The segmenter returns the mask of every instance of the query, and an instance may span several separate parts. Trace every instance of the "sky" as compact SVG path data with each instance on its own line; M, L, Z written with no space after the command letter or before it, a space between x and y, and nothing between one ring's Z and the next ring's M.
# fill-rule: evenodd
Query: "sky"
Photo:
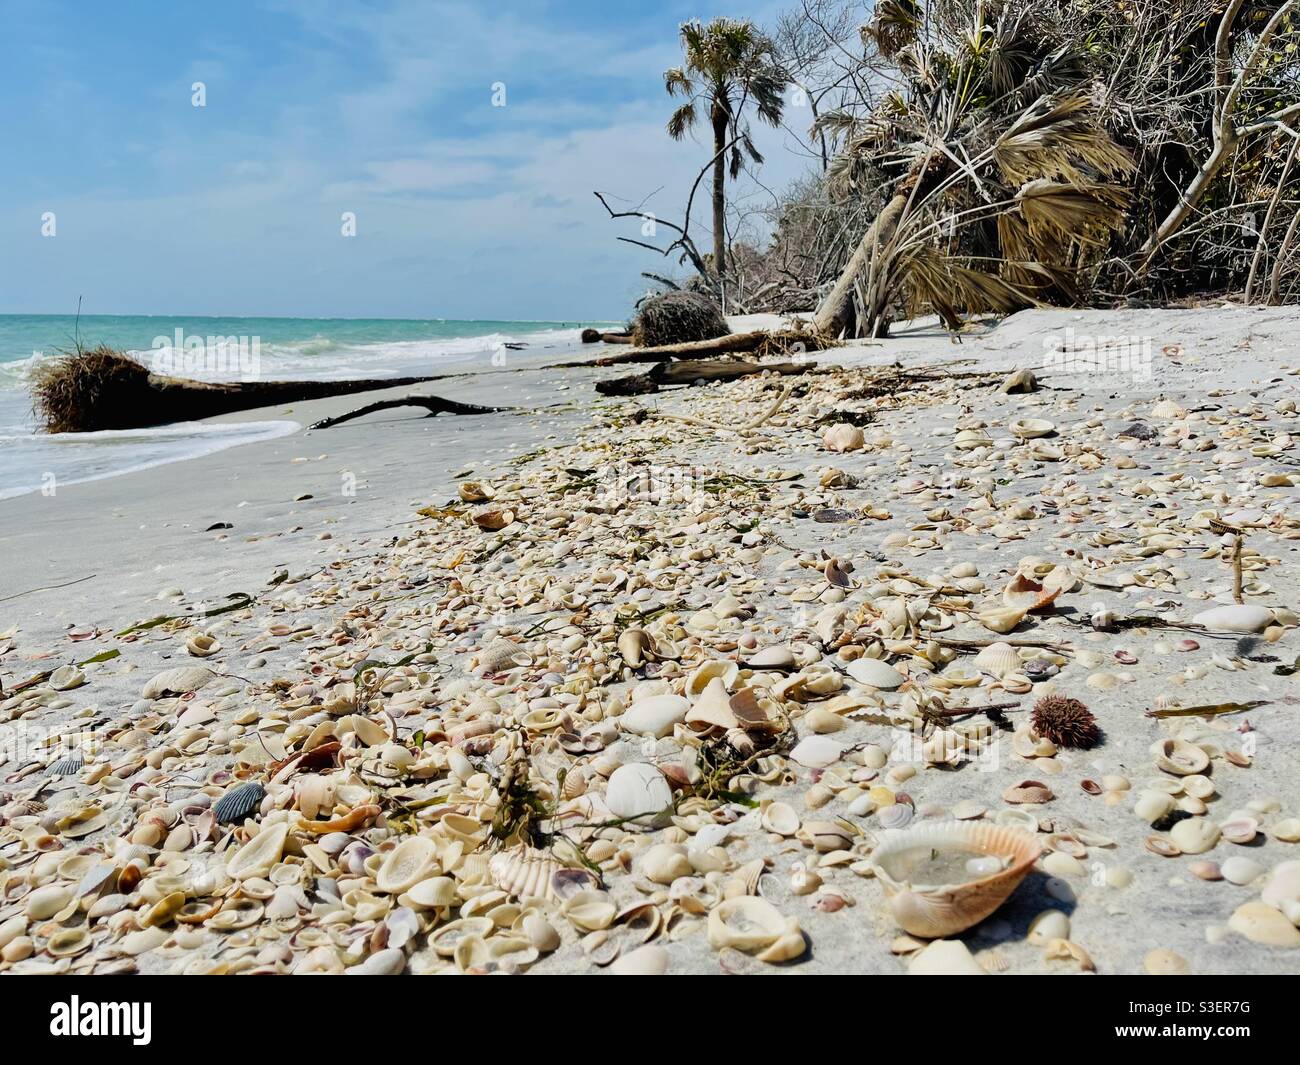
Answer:
M714 10L672 0L501 2L246 0L223 4L0 0L9 49L0 70L0 313L73 313L80 295L86 314L200 314L568 320L624 319L647 286L639 271L682 272L672 261L615 240L619 234L640 239L640 222L611 222L591 192L674 219L696 174L712 153L702 141L672 142L663 129L674 105L663 89L662 71L680 60L677 26L687 18L725 14L769 22L784 4L755 0L742 10ZM769 159L758 175L767 188L780 188L807 168L790 132L764 129L756 139ZM695 208L697 242L708 247L707 199ZM757 206L769 195L751 181L737 193ZM807 112L791 114L790 128L804 132ZM345 212L355 216L355 236L344 236ZM504 86L504 106L492 106L497 84ZM195 82L203 83L204 106L195 106Z

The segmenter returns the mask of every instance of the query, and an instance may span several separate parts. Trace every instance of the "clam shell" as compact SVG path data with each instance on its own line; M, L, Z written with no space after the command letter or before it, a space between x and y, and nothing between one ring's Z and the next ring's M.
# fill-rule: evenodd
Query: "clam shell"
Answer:
M800 828L800 817L794 808L783 802L776 801L769 804L763 811L761 817L762 826L770 832L785 837L793 836Z
M636 818L640 821L650 821L672 803L672 791L666 777L658 768L648 763L631 763L619 767L611 774L606 789L605 798L608 809L615 818Z
M508 894L521 898L540 898L549 900L555 897L554 876L562 867L561 863L553 854L526 846L521 846L494 855L489 863L489 874L493 883Z
M279 862L288 834L288 826L284 821L265 827L229 859L226 869L228 875L237 880L266 876L274 865Z
M264 786L257 782L249 782L232 787L212 807L218 823L236 823L244 820L259 807L266 795Z
M1195 744L1176 739L1165 739L1154 744L1151 749L1157 767L1166 772L1180 776L1199 775L1208 767L1210 759L1204 749Z
M416 835L405 839L386 855L375 876L377 889L382 893L397 894L406 891L428 875L436 857L436 845L431 838Z
M707 926L708 943L716 950L729 948L752 954L762 952L775 945L788 931L793 919L788 919L769 902L756 896L745 895L722 901L710 911Z
M882 690L895 690L907 680L906 676L890 665L877 659L863 657L855 660L848 665L847 670L850 676L862 684Z
M532 658L523 648L510 640L498 639L489 644L479 652L477 660L478 669L483 673L492 674L503 672L522 666L531 665Z
M1055 427L1053 423L1044 419L1025 418L1013 420L1008 427L1010 432L1019 439L1031 439L1049 436L1055 433Z
M1046 784L1040 781L1026 780L1007 788L1003 793L1003 799L1007 802L1015 804L1036 804L1048 802L1054 798L1054 794Z
M955 821L923 825L897 832L887 833L868 859L889 898L889 907L898 925L911 934L931 938L957 934L978 923L1002 905L1032 868L1043 850L1039 840L1024 831L981 823ZM975 856L986 855L1002 859L1006 866L988 875L964 883L937 885L913 885L910 881L911 872L935 850Z

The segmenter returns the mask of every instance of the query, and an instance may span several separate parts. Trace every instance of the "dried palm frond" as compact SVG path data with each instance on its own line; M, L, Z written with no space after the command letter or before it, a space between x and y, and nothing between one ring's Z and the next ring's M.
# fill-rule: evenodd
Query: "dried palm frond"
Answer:
M1128 190L1120 186L1099 183L1073 184L1037 179L1025 183L1015 197L1029 237L1039 248L1055 243L1102 244L1112 231L1123 229L1129 196Z
M963 314L976 313L994 313L1009 314L1036 304L1036 300L1003 279L962 264L957 258L948 256L930 246L919 245L907 250L899 259L899 276L904 286L909 315L914 316L928 308L938 314L950 328L960 328Z
M1055 102L1043 98L1019 116L993 146L992 152L995 163L1009 182L1022 183L1038 178L1051 178L1081 184L1099 177L1131 173L1134 168L1133 158L1091 119L1091 100L1082 95L1074 95Z

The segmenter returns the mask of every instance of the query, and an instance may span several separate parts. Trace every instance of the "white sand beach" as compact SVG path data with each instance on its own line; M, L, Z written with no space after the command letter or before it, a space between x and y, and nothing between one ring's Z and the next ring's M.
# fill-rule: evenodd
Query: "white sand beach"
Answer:
M521 409L517 413L432 419L401 410L0 504L7 577L0 601L0 725L17 745L0 770L5 806L0 853L12 876L31 875L43 837L79 862L38 861L49 914L14 896L0 908L1 971L601 970L899 973L932 966L993 972L1292 972L1300 771L1294 680L1275 671L1296 660L1300 529L1295 482L1300 316L1280 308L1024 313L957 341L925 326L808 356L842 373L741 381L618 401L595 396L593 382L626 369L525 369L437 383L439 396ZM1044 853L1006 903L936 954L899 928L869 854L887 829L948 823L1030 825ZM731 782L756 805L701 796L700 750L718 737L680 720L699 695L688 683L710 661L732 694L751 688L789 727L779 746ZM548 818L601 870L559 879L536 899L513 896L486 859L506 765L548 803ZM947 636L997 641L974 616L1016 573L1069 573L1066 590L1005 637L1032 642L1011 682L938 647ZM1245 530L1244 602L1273 613L1249 635L1122 624L1129 617L1182 622L1232 598L1232 573L1207 514ZM1012 703L1004 718L971 730L969 758L899 742L923 695L952 707ZM371 807L319 852L300 805L306 774L281 776L278 763L332 738L341 741L319 822ZM675 787L676 816L656 828L620 823L608 777L625 763L649 763ZM1103 732L1098 746L1078 751L1025 737L1030 707L1052 691L1086 702ZM716 926L722 899L747 898L797 924L799 941L764 959ZM265 784L259 815L246 825L213 825L211 803L242 780ZM497 532L467 524L457 486L484 482L512 521ZM333 709L363 658L391 662L415 658L385 671L371 703ZM141 697L150 677L182 665L215 672L189 695ZM227 418L312 422L361 405L345 397ZM617 640L629 628L649 631L678 655L630 667ZM115 649L120 656L82 668L85 684L17 686L28 676ZM1195 786L1157 767L1152 745L1179 738L1193 753ZM156 615L212 611L240 592L256 601L230 613L113 636ZM230 922L172 923L170 913L218 914L244 896L261 938ZM429 841L412 881L395 887L386 857L412 839ZM861 683L850 667L864 656L892 661L903 688ZM848 414L862 421L863 446L828 452L822 434ZM252 873L237 866L257 827L284 836ZM1240 713L1152 719L1148 710L1259 701ZM1044 388L1027 396L999 392L1002 375L1034 367ZM1153 827L1133 812L1142 794L1166 795L1172 816ZM49 950L55 918L85 930L74 951ZM1028 807L1006 797L1022 781L1041 781L1051 798ZM786 674L744 668L762 648L792 663ZM528 662L482 670L507 639ZM929 371L873 392L874 370ZM1052 436L1016 437L1015 419L1047 420ZM920 631L896 632L887 620L902 602ZM469 946L453 951L439 929L458 919ZM72 749L84 764L62 777L49 766ZM349 837L377 860L348 866ZM1123 349L1125 364L1078 360ZM560 769L585 788L560 796ZM963 428L988 442L954 449ZM757 429L727 431L769 412Z

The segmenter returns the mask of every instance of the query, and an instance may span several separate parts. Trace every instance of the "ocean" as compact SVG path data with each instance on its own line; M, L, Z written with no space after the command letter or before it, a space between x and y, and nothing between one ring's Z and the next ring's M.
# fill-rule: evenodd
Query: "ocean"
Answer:
M299 423L288 421L218 424L183 423L138 430L53 435L36 433L27 385L32 367L81 341L90 347L101 343L134 354L155 371L207 380L343 379L467 372L523 364L576 349L582 327L614 323L171 316L108 316L0 315L0 499L59 485L101 478L206 454L240 444L297 431Z

